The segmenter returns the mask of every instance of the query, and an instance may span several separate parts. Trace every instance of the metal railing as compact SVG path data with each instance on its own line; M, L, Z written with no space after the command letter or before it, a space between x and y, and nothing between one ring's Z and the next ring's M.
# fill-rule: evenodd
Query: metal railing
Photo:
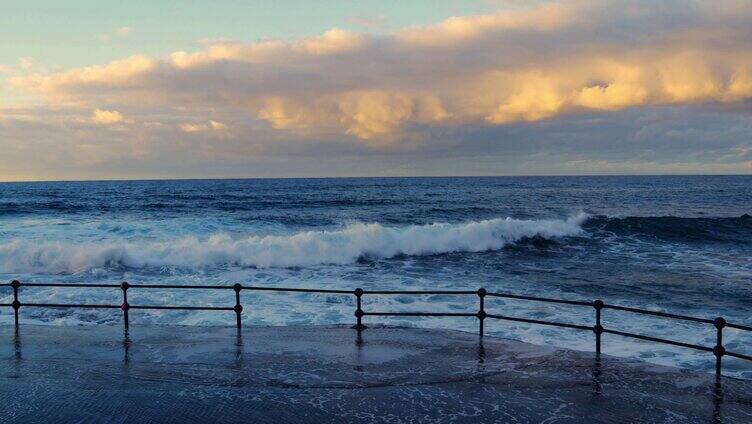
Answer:
M12 287L13 303L0 304L0 307L11 307L14 311L15 326L19 327L19 311L22 307L53 308L76 308L121 309L125 331L129 329L129 310L188 310L211 311L231 311L236 314L236 327L241 329L243 305L241 303L241 291L252 291L329 294L347 296L355 296L356 304L354 329L364 330L363 318L369 316L455 317L466 317L478 319L480 337L484 336L484 320L489 319L503 320L540 325L545 325L593 332L595 336L595 353L600 355L602 342L601 337L604 333L709 352L715 356L715 375L720 377L722 369L722 357L727 356L752 361L752 356L725 350L723 343L723 329L728 328L752 332L752 326L729 323L722 317L708 319L608 304L599 299L590 302L491 292L481 288L475 291L465 290L428 290L424 291L372 290L366 291L361 288L353 290L265 287L236 284L232 285L175 285L153 284L76 284L54 283L23 283L15 280L8 284L0 284L0 287ZM604 309L640 314L713 325L716 330L716 344L710 347L612 329L603 327L601 317ZM436 295L477 296L479 303L479 310L471 312L414 312L364 311L362 305L363 295ZM485 297L524 300L582 307L592 307L594 311L594 326L487 313L485 307ZM128 300L128 291L135 289L185 289L230 290L234 292L235 305L226 307L182 305L178 306L130 304ZM122 303L118 305L114 304L92 304L22 303L19 299L19 291L20 287L97 288L119 289L122 293Z

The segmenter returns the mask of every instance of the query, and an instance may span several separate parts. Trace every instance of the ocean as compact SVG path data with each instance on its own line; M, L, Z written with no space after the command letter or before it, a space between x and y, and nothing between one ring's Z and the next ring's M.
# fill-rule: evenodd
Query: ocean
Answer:
M604 176L600 177L501 177L284 179L1 183L0 188L0 280L32 282L77 282L195 284L244 284L277 287L408 290L485 288L490 291L588 301L600 298L609 303L710 318L720 315L739 324L752 325L752 176ZM244 292L244 323L265 325L353 323L354 298L327 295ZM604 327L713 346L716 334L712 326L604 310ZM604 335L604 353L708 371L714 367L712 354ZM503 321L487 321L486 334L584 350L593 350L593 333ZM477 299L470 296L370 296L364 296L364 309L386 311L477 311ZM486 310L506 315L593 325L593 309L488 298ZM58 325L119 324L122 315L118 310L21 308L22 322ZM130 303L233 306L232 292L195 290L130 290ZM215 325L234 324L233 313L210 311L131 311L131 325L150 324ZM22 302L56 302L120 303L120 290L40 288L21 288ZM365 317L368 322L477 331L477 320L459 317ZM752 336L729 329L724 332L726 349L752 354ZM752 364L725 357L724 369L733 375L752 379ZM0 307L0 323L12 323L12 309ZM12 301L10 289L0 287L0 304Z

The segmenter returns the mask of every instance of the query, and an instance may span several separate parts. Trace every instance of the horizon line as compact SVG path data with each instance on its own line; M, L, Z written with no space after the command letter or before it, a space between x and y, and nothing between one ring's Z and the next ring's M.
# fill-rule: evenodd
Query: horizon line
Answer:
M699 174L683 174L679 173L653 174L616 174L531 174L527 175L515 174L471 175L433 175L389 176L385 175L379 176L309 176L287 177L198 177L156 178L131 178L75 179L0 180L0 184L31 183L65 183L88 182L137 182L160 181L183 181L260 180L314 180L329 179L333 180L342 179L380 179L437 178L531 178L564 177L576 178L581 177L679 177L752 177L752 173L742 174L707 173Z

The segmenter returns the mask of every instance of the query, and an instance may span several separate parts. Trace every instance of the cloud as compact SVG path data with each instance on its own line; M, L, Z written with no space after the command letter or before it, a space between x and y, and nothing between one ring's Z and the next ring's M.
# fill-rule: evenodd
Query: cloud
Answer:
M223 123L215 120L211 120L206 123L185 123L178 125L182 132L191 133L208 131L212 130L217 131L224 130L227 126Z
M611 111L638 106L744 101L752 96L752 32L747 24L752 18L752 6L729 2L714 8L693 0L661 3L620 1L608 2L573 1L548 3L529 8L516 8L487 15L451 18L433 26L408 28L389 35L369 36L333 29L319 36L288 42L266 40L252 43L218 42L196 53L177 52L164 59L136 56L105 64L45 75L38 74L10 79L15 85L38 93L86 102L102 101L128 104L148 102L170 107L184 104L241 107L280 130L328 133L333 129L362 140L393 140L417 125L445 126L468 125L500 125L592 111Z
M136 55L106 63L54 72L31 71L8 76L13 89L49 107L39 119L65 127L55 137L86 138L86 146L101 142L92 131L68 123L102 105L129 117L118 124L135 134L110 134L144 157L194 164L208 158L226 168L249 169L239 158L305 158L316 163L295 162L295 172L327 170L397 174L430 173L431 169L457 173L571 172L576 166L596 172L614 162L641 173L640 162L652 169L670 164L707 163L703 169L732 169L750 161L748 150L752 134L752 25L752 3L740 1L703 2L691 0L575 1L521 2L486 15L453 17L434 25L410 27L387 33L365 34L333 28L319 35L288 41L267 39L251 42L224 40L204 43L194 51L178 51L163 57ZM32 131L14 118L5 118L6 131ZM671 112L701 119L706 128L694 127ZM668 121L646 123L654 114ZM342 158L335 168L325 157ZM132 154L120 143L113 151ZM200 142L222 136L222 143ZM267 169L256 162L253 170Z
M128 26L123 26L119 28L116 31L117 34L124 37L129 35L133 32L133 28Z
M94 97L101 95L97 90L109 88L122 92L130 88L135 88L139 77L144 77L157 66L158 61L144 55L137 55L123 59L113 61L105 65L98 65L74 69L64 72L49 74L35 74L11 78L10 83L19 88L50 96L73 97L87 97L87 95Z
M179 117L164 115L139 106L121 112L129 118L114 127L125 127L119 131L75 119L77 113L57 108L0 110L0 147L0 180L49 179L267 177L414 175L521 175L631 173L752 173L752 114L731 112L701 105L633 108L611 112L586 113L550 119L544 122L524 122L493 126L418 127L426 137L415 142L396 140L389 144L357 143L352 136L332 134L320 137L261 127L240 110L225 113L228 130L185 133L178 128L181 123L208 125L206 110L187 110Z
M115 110L109 110L95 109L92 113L91 119L94 123L106 125L114 124L123 122L124 119L122 114Z

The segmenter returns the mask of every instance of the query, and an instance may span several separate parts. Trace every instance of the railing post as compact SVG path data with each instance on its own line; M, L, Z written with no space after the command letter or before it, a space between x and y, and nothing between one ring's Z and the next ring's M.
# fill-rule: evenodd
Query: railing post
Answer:
M120 286L122 291L123 301L121 305L121 309L123 312L123 316L124 328L127 333L129 329L129 311L130 307L127 296L127 291L129 287L129 283L123 281Z
M356 321L356 325L352 328L359 330L367 328L362 324L362 318L364 314L362 307L362 302L361 298L364 293L363 288L357 288L354 290L354 294L356 297L356 309L355 313Z
M484 321L487 315L484 308L484 299L487 293L486 289L480 288L477 292L479 299L479 311L477 315L479 320L479 336L483 338L484 332Z
M717 379L721 377L722 358L725 353L725 349L723 345L723 337L722 339L723 328L725 327L726 323L725 319L721 317L717 317L714 321L714 325L717 330L717 338L715 347L713 349L713 353L716 358L715 370Z
M241 315L243 308L240 302L240 292L242 288L241 284L235 283L233 289L235 292L235 296L236 302L234 308L233 308L236 314L236 325L239 330L241 327Z
M13 295L14 299L12 303L12 306L14 310L15 327L18 328L19 324L19 310L21 305L18 298L18 290L21 284L18 280L14 280L10 283L13 290Z
M595 334L596 354L600 356L601 350L601 335L603 332L603 328L601 324L601 311L604 305L603 301L597 298L593 303L595 310L595 314L596 322L593 330Z

